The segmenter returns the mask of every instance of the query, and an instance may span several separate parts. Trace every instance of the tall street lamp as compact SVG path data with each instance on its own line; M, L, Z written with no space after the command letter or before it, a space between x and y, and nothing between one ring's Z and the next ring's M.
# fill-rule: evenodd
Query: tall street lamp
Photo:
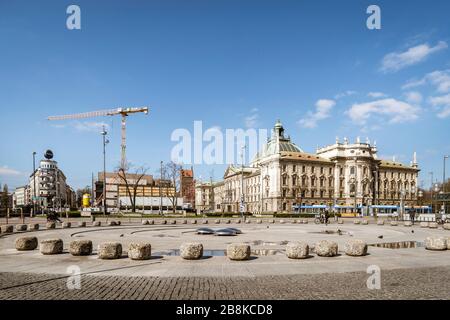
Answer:
M240 155L241 157L241 200L240 207L241 217L245 222L245 217L244 212L245 206L244 201L245 203L244 192L244 183L243 179L244 173L244 151L246 147L245 143L242 147Z
M429 173L431 177L430 191L431 201L431 210L433 213L433 172L429 172Z
M447 213L446 212L445 197L445 191L446 193L445 187L446 179L445 175L446 165L446 159L450 156L446 155L443 158L443 184L442 188L443 196L443 214Z
M36 179L36 169L35 160L36 152L33 152L33 188L33 215L36 215Z
M159 187L160 201L160 205L159 212L161 216L163 214L162 211L163 206L162 189L163 170L163 161L160 161L160 180Z
M106 192L106 145L110 142L106 139L107 133L105 126L103 126L103 130L101 133L103 140L103 191L103 204L104 216L106 216L107 211Z

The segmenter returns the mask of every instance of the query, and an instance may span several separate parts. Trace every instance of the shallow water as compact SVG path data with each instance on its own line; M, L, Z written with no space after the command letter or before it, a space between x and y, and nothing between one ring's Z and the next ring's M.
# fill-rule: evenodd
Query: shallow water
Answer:
M423 247L425 246L424 242L412 241L401 241L399 242L391 242L383 243L369 244L369 246L379 247L384 248L395 249L414 248Z

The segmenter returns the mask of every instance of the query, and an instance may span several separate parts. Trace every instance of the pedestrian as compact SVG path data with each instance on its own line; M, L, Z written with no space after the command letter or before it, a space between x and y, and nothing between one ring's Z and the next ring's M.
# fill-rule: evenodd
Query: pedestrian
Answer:
M328 224L329 214L328 209L325 209L324 215L325 221L326 226Z

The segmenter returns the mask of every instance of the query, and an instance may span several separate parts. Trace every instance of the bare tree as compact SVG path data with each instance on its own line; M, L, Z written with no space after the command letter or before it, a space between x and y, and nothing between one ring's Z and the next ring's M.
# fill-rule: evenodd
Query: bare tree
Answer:
M166 192L167 196L169 199L172 205L172 210L174 214L176 212L177 202L180 192L180 186L181 184L180 177L182 166L172 161L165 165L164 171L165 177L169 182L170 180L170 185L166 183L167 187L167 191L169 187L173 187L175 191L171 194L169 194L169 192Z
M144 176L146 175L147 169L143 167L137 167L131 174L129 169L131 165L127 165L125 168L119 167L118 172L118 176L120 180L125 186L127 195L129 198L131 206L131 210L134 214L136 211L136 203L137 191L140 185L140 183Z

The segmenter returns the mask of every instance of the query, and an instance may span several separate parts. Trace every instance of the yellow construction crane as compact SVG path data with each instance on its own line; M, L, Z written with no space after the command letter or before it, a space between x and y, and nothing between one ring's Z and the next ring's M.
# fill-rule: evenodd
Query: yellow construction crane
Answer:
M148 114L150 108L146 107L131 107L127 108L120 108L108 110L103 110L69 115L51 116L47 119L51 121L60 120L64 120L77 119L97 117L104 116L111 116L120 115L122 116L121 125L121 169L126 170L126 118L129 114L140 113Z

